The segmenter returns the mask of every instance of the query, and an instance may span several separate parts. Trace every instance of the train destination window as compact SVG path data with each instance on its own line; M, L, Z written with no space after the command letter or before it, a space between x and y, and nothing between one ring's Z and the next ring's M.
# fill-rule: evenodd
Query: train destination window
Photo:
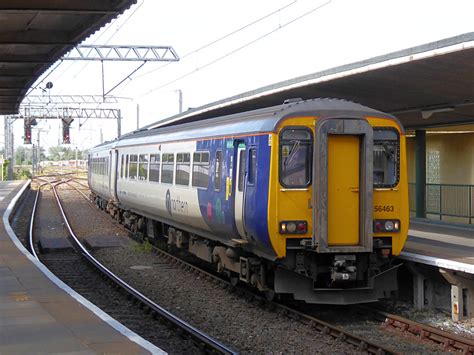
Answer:
M137 178L138 164L138 156L136 155L130 155L129 172L129 178L133 180L136 180Z
M162 154L162 163L161 182L163 183L173 184L174 170L174 154L166 153L168 154Z
M280 137L280 182L282 186L289 188L303 188L308 187L311 183L312 157L312 136L310 130L303 128L287 128L281 132Z
M240 161L239 173L238 182L238 191L243 191L244 186L245 166L246 156L246 152L245 150L241 150L240 153L239 161Z
M146 181L148 178L148 154L143 154L139 155L138 175L138 179L141 181Z
M216 151L215 167L214 182L214 190L216 191L220 191L221 189L222 168L222 152L223 151L220 150Z
M192 185L193 187L207 188L208 184L209 176L209 152L195 152L193 155L193 164Z
M249 168L248 175L248 183L252 185L255 184L256 180L257 166L257 152L255 148L253 148L249 150L249 163L248 170Z
M176 163L176 184L179 185L188 186L189 184L190 168L190 153L179 153L177 154Z
M393 129L382 129L374 129L374 152L373 161L374 165L373 170L373 182L375 187L386 188L393 187L398 184L399 176L399 137L397 131Z
M149 180L155 182L159 182L160 162L160 155L158 154L151 154L150 157L149 177Z

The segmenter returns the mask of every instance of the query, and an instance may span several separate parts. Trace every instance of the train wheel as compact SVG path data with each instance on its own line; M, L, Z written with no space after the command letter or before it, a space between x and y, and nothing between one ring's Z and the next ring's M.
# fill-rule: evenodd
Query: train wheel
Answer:
M230 282L233 287L236 287L239 282L239 275L233 272L232 272L230 276Z
M276 294L274 290L268 289L264 291L263 292L263 293L265 297L268 301L271 301L275 300L276 296Z

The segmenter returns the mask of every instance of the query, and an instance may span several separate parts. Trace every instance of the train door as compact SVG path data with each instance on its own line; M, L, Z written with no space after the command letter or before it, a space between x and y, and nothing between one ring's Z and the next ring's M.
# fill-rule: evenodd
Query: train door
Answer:
M360 137L355 135L328 135L328 201L328 246L343 245L359 245L360 202L359 189L360 179L360 159L359 155Z
M241 237L245 239L246 236L244 224L244 219L245 213L244 208L245 184L245 172L246 152L246 148L245 143L239 142L236 147L237 151L236 160L236 170L235 177L236 177L234 205L234 214L235 222L238 232Z
M319 120L316 127L315 153L314 157L313 198L316 203L316 207L313 211L314 226L313 243L317 248L318 252L372 252L373 158L373 130L366 120L360 119L333 119Z
M111 150L109 153L110 162L109 179L109 184L110 194L116 202L118 200L117 195L117 181L118 173L117 175L119 165L118 152L117 148L112 152Z

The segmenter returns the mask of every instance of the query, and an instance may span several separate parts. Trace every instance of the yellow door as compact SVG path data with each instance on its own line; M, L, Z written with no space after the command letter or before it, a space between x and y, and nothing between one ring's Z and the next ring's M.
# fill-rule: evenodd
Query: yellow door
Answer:
M359 212L360 152L360 140L359 136L347 135L328 135L328 246L353 245L358 245L360 232L359 223L360 219Z

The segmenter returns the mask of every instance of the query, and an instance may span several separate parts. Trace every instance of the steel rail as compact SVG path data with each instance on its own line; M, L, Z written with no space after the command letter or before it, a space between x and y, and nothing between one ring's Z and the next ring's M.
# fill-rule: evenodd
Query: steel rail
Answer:
M48 182L46 182L38 186L38 189L35 197L35 201L34 202L30 220L29 229L28 247L30 252L33 256L35 259L39 260L39 258L36 252L34 244L34 235L33 233L36 214L39 197L41 189L44 185L48 184Z
M64 221L64 222L75 245L79 249L79 253L82 255L116 284L132 295L151 310L164 319L185 332L199 343L211 350L224 354L237 354L237 352L219 342L168 311L151 300L140 292L129 285L117 276L92 256L89 252L82 244L74 233L66 215L55 187L53 185L53 191Z

